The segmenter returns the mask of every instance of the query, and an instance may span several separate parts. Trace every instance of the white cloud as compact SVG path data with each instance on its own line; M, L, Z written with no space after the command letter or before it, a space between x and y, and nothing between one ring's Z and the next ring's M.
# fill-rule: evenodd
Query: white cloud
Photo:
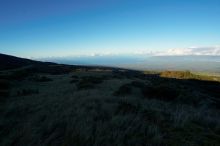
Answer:
M182 55L220 55L220 47L218 46L214 47L191 47L183 49L177 49L179 48L174 49L170 49L166 51L162 52L156 52L152 55L156 56L171 55L169 56Z

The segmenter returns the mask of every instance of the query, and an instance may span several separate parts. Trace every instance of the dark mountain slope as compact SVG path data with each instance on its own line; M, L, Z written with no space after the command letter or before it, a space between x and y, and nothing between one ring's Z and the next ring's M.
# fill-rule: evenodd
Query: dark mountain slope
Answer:
M40 62L35 61L27 59L21 58L20 58L13 56L2 54L0 54L0 70L13 69L29 65L34 64L40 64Z

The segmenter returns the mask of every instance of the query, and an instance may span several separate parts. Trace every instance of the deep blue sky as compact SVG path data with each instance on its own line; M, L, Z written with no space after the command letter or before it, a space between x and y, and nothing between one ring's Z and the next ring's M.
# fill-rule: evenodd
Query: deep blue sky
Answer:
M130 53L142 51L158 51L173 48L185 48L193 46L213 46L220 45L220 0L0 0L0 53L4 53L9 54L26 57L67 56L77 54L104 53Z

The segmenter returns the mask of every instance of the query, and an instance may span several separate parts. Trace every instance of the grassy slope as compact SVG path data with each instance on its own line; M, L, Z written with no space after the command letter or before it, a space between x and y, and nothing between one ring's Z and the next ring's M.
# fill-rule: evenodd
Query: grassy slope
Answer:
M220 114L219 110L220 102L220 97L218 93L220 86L219 82L190 80L195 79L193 75L188 73L174 72L175 73L166 72L159 75L151 72L147 74L117 69L101 68L98 69L94 68L59 66L37 66L8 73L2 72L0 86L1 90L11 95L1 94L0 107L0 146L25 146L23 145L33 146L43 145L48 146L70 146L74 145L81 146L110 145L121 146L160 145L179 146L183 145L208 146L218 146L220 137Z

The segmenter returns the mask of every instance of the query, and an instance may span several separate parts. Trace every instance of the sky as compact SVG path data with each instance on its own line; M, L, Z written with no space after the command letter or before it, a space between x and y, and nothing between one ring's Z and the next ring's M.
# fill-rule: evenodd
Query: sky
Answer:
M203 55L204 51L206 55L216 55L220 55L220 0L0 0L0 53L10 54L22 57L40 57L63 56L97 54L134 54L163 52L173 54L190 54L189 51L198 55Z

